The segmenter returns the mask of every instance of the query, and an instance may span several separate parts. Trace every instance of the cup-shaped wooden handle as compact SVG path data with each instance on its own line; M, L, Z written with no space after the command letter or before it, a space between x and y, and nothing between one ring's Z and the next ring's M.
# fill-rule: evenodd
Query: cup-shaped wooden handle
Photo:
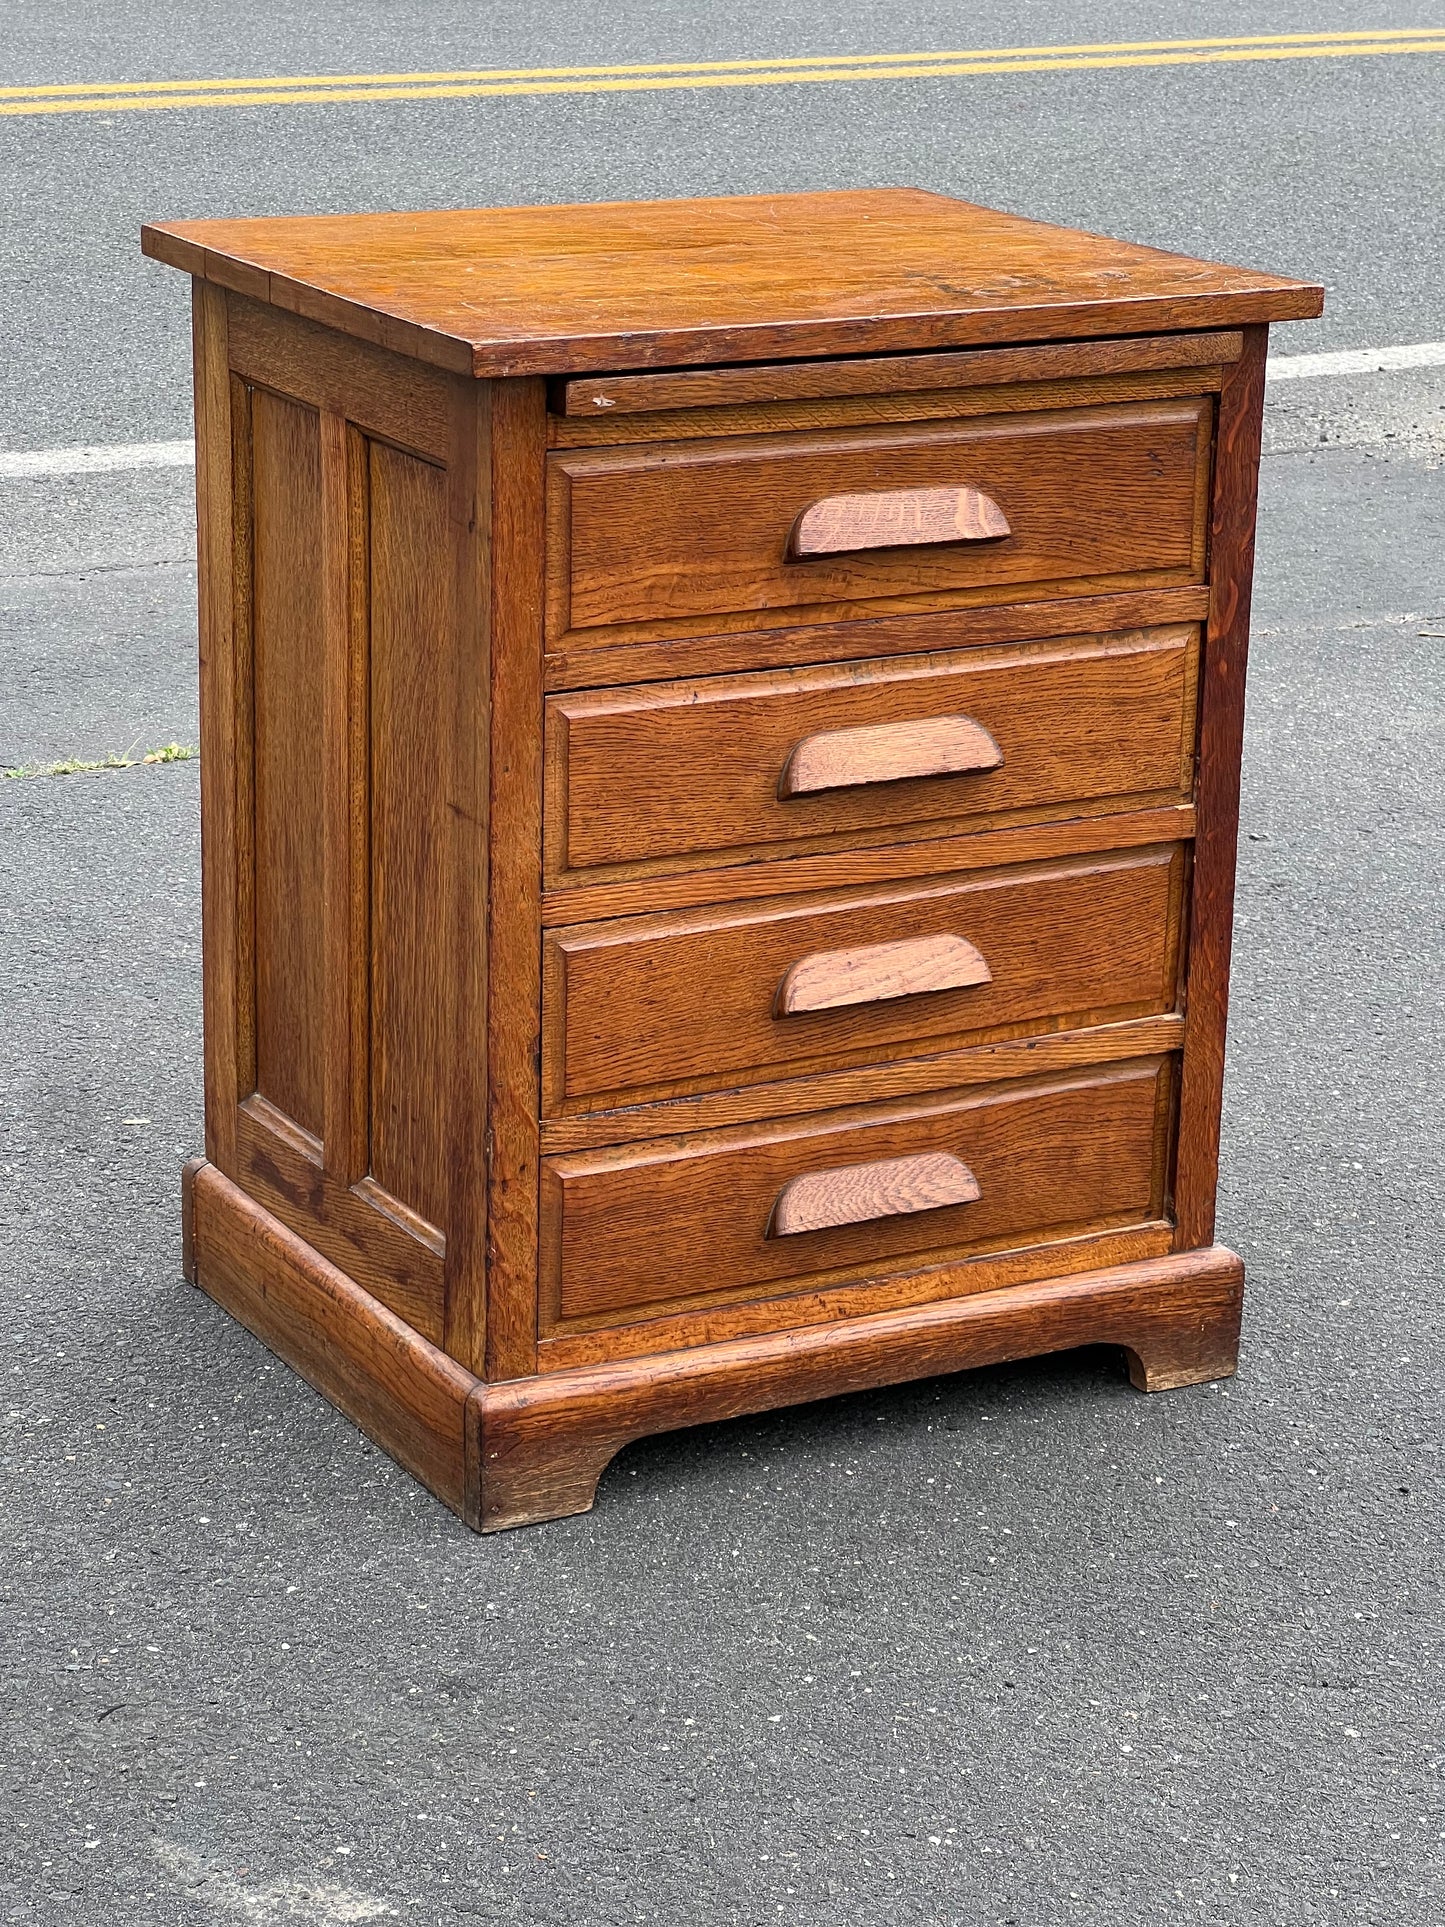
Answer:
M931 1152L796 1176L784 1185L775 1203L766 1234L772 1238L976 1202L981 1194L979 1183L966 1165L951 1152Z
M985 726L963 714L856 727L806 736L797 743L787 757L779 777L779 799L833 789L903 780L992 770L1004 764L1003 751Z
M837 495L820 500L805 508L792 525L785 549L785 561L793 562L908 546L996 541L1010 536L1010 524L997 502L982 490L967 486L944 486Z
M793 964L783 976L773 1005L776 1017L878 1002L923 993L980 985L991 981L991 970L978 948L951 932L843 950L814 953Z

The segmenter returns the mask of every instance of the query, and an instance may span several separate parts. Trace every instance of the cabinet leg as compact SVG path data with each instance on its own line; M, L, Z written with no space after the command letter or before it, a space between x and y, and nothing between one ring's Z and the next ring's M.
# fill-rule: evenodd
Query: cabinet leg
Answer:
M1233 1376L1237 1368L1242 1304L1242 1292L1203 1307L1191 1305L1152 1314L1122 1339L1131 1383L1141 1391L1156 1392Z
M195 1221L194 1194L196 1181L200 1173L207 1168L207 1159L199 1155L187 1161L182 1168L181 1181L182 1198L181 1227L182 1259L181 1268L183 1277L191 1284L196 1284L198 1280L195 1246Z
M495 1389L482 1387L472 1400L468 1416L469 1450L476 1468L469 1523L484 1532L569 1517L591 1510L600 1477L617 1452L638 1432L599 1434L590 1430L571 1432L559 1426L528 1426L525 1412L499 1411Z

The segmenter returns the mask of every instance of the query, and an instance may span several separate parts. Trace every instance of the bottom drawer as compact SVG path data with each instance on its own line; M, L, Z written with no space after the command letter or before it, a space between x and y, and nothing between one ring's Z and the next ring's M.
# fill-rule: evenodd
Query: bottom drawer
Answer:
M650 1315L690 1302L778 1295L793 1289L1158 1220L1164 1209L1172 1060L1153 1058L1071 1075L834 1112L818 1117L547 1158L543 1163L542 1315L550 1331Z

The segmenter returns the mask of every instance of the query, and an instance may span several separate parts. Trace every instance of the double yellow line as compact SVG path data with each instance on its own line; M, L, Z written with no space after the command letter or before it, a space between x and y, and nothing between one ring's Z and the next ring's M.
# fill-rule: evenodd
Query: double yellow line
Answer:
M628 92L965 77L976 75L1392 55L1445 52L1445 29L1419 29L932 52L699 63L153 81L130 83L75 83L0 89L0 117L326 103L457 99L513 95Z

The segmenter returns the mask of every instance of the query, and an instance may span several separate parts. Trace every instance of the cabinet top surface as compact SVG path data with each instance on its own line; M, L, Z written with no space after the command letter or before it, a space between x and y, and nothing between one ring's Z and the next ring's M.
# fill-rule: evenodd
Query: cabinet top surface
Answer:
M1305 282L1203 261L998 212L922 190L890 189L684 201L178 222L146 226L143 251L186 272L438 365L478 376L575 373L1124 334L1302 318L1320 313L1323 290Z

